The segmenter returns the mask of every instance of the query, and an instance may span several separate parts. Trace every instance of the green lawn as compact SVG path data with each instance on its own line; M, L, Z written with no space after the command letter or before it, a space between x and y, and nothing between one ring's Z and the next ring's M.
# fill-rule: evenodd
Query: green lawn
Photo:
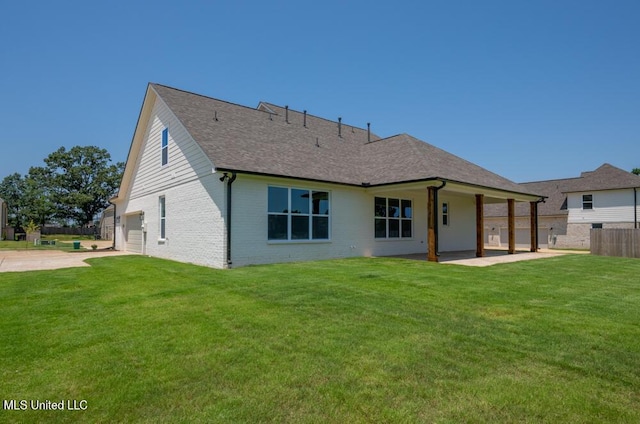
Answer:
M0 242L0 250L65 250L63 251L73 250L73 244L70 240L69 242L57 241L55 246L47 245L36 245L32 242L22 241L5 240ZM47 239L50 240L56 240L54 239Z
M0 274L0 400L87 400L86 411L0 411L0 422L133 422L416 423L638 423L640 414L640 260L571 255L562 257L477 268L393 259L354 259L252 267L223 271L137 256L91 259L93 267L41 272Z
M32 242L7 240L0 240L0 250L30 250L34 249L41 250L63 250L68 251L73 250L73 241L88 240L94 240L94 236L72 235L57 234L53 235L43 235L40 240L47 241L55 241L56 242L55 246L47 245L36 245Z

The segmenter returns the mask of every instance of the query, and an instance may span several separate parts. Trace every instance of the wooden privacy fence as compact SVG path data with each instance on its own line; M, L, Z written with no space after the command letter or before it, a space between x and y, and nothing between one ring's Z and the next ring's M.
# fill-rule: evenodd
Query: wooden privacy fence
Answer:
M591 254L605 256L614 256L623 257L640 258L640 229L591 229L590 240L590 248Z

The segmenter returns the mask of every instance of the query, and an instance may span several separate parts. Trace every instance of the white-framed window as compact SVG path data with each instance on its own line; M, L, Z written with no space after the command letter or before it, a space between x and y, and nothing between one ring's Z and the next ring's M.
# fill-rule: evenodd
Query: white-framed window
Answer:
M166 200L165 196L160 196L159 199L159 239L163 240L166 239Z
M162 132L161 145L161 165L164 166L168 164L168 143L169 139L168 134L168 128L164 128Z
M584 194L586 195L582 195L582 209L585 210L589 210L593 209L593 195L591 194Z
M298 241L305 240L330 240L330 193L327 191L286 187L268 186L268 240Z
M375 197L374 202L374 230L375 238L380 239L411 238L413 229L412 220L412 200L395 198Z
M449 212L450 214L449 206L448 202L444 202L442 205L442 225L444 226L448 226L450 222L450 217Z

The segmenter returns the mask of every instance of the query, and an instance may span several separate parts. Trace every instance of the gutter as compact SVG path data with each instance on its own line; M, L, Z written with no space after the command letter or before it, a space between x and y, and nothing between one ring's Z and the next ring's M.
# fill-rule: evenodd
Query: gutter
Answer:
M494 190L502 192L520 195L535 196L539 195L528 193L502 189L494 187L471 183L438 177L431 177L393 182L372 184L368 182L352 183L313 178L308 178L269 173L220 167L214 170L225 173L239 173L249 175L289 179L339 185L353 187L373 188L413 183L424 183L436 181L447 182L464 185L477 188L484 189ZM548 196L540 196L545 198Z
M435 219L434 236L435 240L436 256L440 256L439 249L439 227L438 212L439 206L438 195L438 191L445 187L447 183L446 179L445 181L442 181L442 185L434 189L434 200L435 206L434 211Z
M227 250L226 254L227 258L227 267L231 268L232 263L231 254L231 233L232 203L232 183L236 180L237 176L236 172L232 171L230 178L228 173L225 172L220 179L221 182L227 180L226 203L227 207L226 216L227 214L226 225L226 230L227 236L226 238Z

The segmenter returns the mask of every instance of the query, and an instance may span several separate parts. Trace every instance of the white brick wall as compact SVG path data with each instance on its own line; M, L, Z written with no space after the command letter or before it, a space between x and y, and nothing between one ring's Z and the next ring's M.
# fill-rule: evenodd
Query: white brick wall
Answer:
M240 266L251 264L323 259L356 256L369 256L412 253L426 251L425 226L414 217L414 236L412 240L394 241L376 241L374 237L374 196L359 188L282 179L271 179L240 175L233 185L233 204L232 254L233 266ZM280 242L268 241L267 230L267 205L269 185L275 185L306 189L326 190L330 192L330 215L331 241ZM393 193L393 197L414 198L413 210L426 209L423 199L415 199L415 193Z
M172 188L132 200L126 205L127 211L144 211L146 231L144 238L144 253L148 255L219 268L224 267L225 243L225 227L219 205L224 197L224 184L218 180L219 175L211 174L205 178L187 183L181 186ZM159 235L160 222L159 215L159 196L165 196L166 208L166 240L160 240ZM117 249L123 249L123 236L126 230L125 225L126 221L121 214Z

